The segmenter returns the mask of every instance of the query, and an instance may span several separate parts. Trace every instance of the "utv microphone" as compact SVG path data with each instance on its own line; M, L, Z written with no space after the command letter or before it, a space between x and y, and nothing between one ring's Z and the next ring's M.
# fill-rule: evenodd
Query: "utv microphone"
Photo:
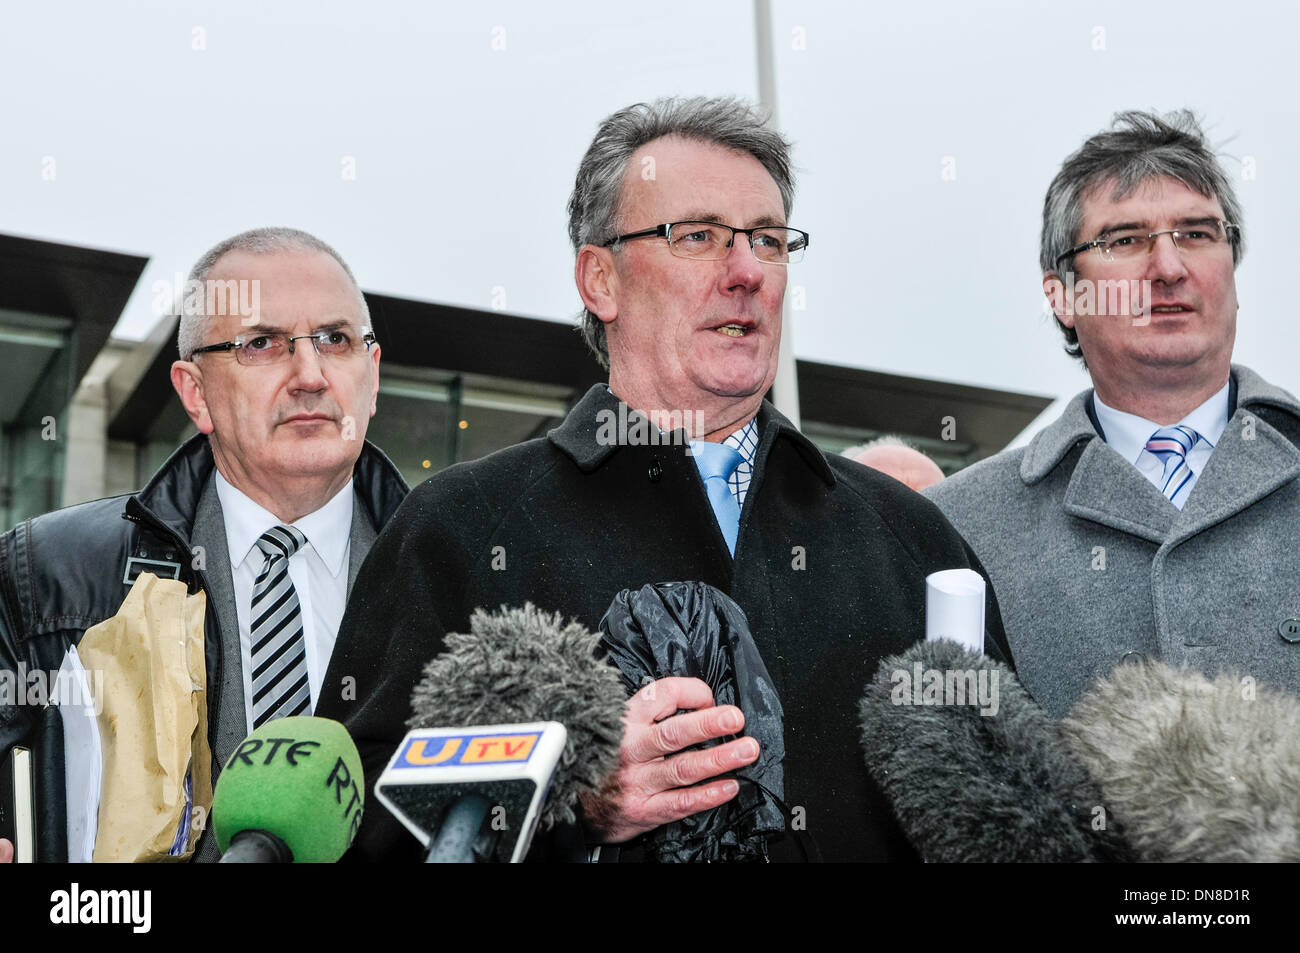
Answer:
M418 729L408 733L376 785L376 796L427 849L428 863L520 862L527 851L567 738L564 726L554 722L458 728Z
M626 699L617 670L596 656L599 637L579 624L527 604L522 608L501 607L498 612L474 611L468 634L452 633L445 638L446 650L428 664L412 695L411 729L376 785L376 796L427 848L437 848L441 859L521 861L536 829L575 821L580 794L595 790L617 766ZM449 842L446 828L453 818L463 831Z
M212 818L222 863L259 862L336 862L348 848L361 824L365 786L359 754L347 731L336 721L315 717L287 717L265 722L240 743L221 772L213 796Z

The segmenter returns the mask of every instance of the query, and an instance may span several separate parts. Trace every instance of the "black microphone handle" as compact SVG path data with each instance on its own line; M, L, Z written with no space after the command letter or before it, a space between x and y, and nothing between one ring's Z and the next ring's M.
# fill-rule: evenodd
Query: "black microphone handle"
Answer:
M235 834L226 852L221 857L218 863L291 863L293 859L292 851L286 843L275 834L262 830L246 830Z
M488 799L478 794L467 794L457 799L448 810L443 822L431 843L425 863L477 863L473 850L490 807Z

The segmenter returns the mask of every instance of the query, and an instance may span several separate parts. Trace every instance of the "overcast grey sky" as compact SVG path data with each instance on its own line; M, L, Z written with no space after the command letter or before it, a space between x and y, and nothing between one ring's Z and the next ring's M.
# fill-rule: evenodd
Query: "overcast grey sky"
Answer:
M154 324L152 283L185 271L209 245L247 227L281 223L307 229L339 248L367 290L431 300L569 321L578 308L563 211L577 162L600 118L622 105L666 94L757 94L752 2L538 3L140 2L7 3L0 14L0 231L147 255L153 260L117 331L142 338ZM1118 109L1191 107L1202 116L1240 192L1250 249L1237 275L1240 304L1237 358L1288 389L1300 389L1292 358L1300 339L1287 297L1292 225L1300 220L1295 89L1294 15L1262 2L1099 2L1076 4L946 1L889 5L774 1L779 124L795 141L801 183L791 223L813 234L808 258L789 277L805 304L791 316L794 350L801 358L1064 397L1086 385L1041 307L1037 243L1043 192L1062 159Z

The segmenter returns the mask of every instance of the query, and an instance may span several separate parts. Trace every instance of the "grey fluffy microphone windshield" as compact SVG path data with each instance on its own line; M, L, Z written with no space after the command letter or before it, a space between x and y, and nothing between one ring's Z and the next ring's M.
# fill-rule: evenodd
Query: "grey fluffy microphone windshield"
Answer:
M1149 662L1120 666L1086 693L1061 725L1068 744L1093 775L1141 860L1157 862L1300 861L1300 700L1227 672L1212 681L1197 672Z
M492 614L480 608L471 617L470 632L448 634L444 651L428 664L413 694L409 728L486 725L554 721L565 725L568 738L538 823L543 828L575 821L578 798L585 791L594 791L617 766L626 699L617 670L594 655L600 638L579 624L526 604L523 608L503 606Z
M1097 817L1105 817L1102 796L1083 768L1066 749L1054 721L1033 700L1006 666L948 640L918 643L903 653L883 660L859 707L868 771L889 800L906 834L926 860L945 862L1072 862L1128 859L1127 847L1113 824L1098 825Z

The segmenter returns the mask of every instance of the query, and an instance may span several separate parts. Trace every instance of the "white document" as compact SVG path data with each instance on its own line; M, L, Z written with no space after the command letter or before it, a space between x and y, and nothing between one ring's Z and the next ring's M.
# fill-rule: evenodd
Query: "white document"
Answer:
M102 778L102 750L97 721L96 700L93 696L87 674L74 646L69 648L61 666L54 698L59 704L64 734L67 838L69 862L91 863L95 844Z
M979 573L967 568L938 571L926 577L926 641L950 639L976 652L984 652L985 592L985 581Z

